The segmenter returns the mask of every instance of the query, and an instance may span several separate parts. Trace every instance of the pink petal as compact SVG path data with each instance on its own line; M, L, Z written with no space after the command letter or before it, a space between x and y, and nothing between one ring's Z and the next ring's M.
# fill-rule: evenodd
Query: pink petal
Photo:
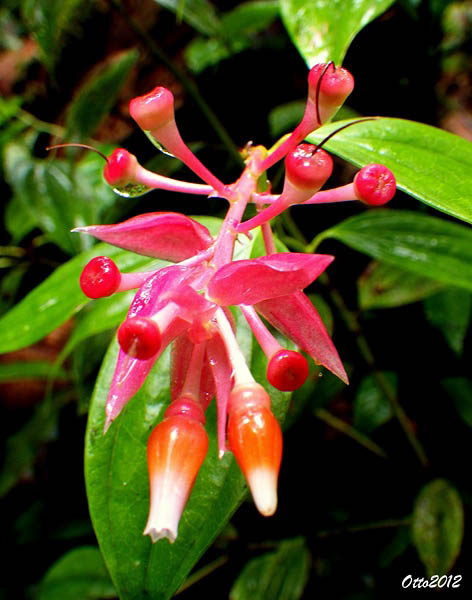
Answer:
M103 241L133 252L147 256L177 262L189 258L198 252L209 247L213 241L208 229L185 215L169 212L157 212L137 216L118 224L78 227L72 231L87 233Z
M319 276L332 261L334 257L327 255L313 255L301 253L280 253L249 260L234 261L222 267L215 273L208 286L208 292L211 298L220 305L254 304L267 299L286 295L303 289Z
M288 295L266 300L255 305L256 310L272 325L284 335L293 341L303 350L310 354L316 362L324 366L347 384L348 378L335 347L318 313L306 295L301 292L296 292Z
M207 352L208 362L212 370L216 391L217 413L217 433L219 452L219 456L221 459L226 450L227 405L232 386L232 366L227 356L224 343L219 333L216 333L207 343Z

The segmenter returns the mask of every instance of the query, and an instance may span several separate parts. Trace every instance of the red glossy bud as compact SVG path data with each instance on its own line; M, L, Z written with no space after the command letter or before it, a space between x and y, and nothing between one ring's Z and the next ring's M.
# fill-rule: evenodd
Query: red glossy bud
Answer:
M171 91L163 87L157 87L148 93L142 96L132 99L129 105L129 111L131 116L144 131L154 131L159 129L174 119L174 98Z
M150 511L144 534L151 536L153 542L166 537L171 543L175 541L178 531L178 524L182 513L208 449L208 439L205 429L199 421L195 421L186 416L176 414L167 417L155 427L149 439L147 452L150 487Z
M151 358L159 351L161 344L161 335L158 326L152 319L144 317L134 317L125 320L118 329L118 341L123 351L133 358L137 358L141 360L146 360Z
M282 454L282 434L278 423L269 408L270 398L263 388L257 384L250 384L246 386L236 386L231 393L229 401L228 444L236 459L246 479L259 512L265 516L270 516L275 512L277 505L277 483Z
M112 154L108 157L106 165L104 169L104 178L111 186L120 187L135 182L135 174L138 163L136 157L123 148L119 148L114 150Z
M310 99L314 102L319 102L318 109L320 113L322 123L328 120L344 102L354 88L354 80L351 74L345 69L341 67L336 67L332 64L328 66L322 63L314 65L308 75L309 95ZM321 83L318 82L322 76ZM317 96L319 87L319 95Z
M90 298L95 299L112 295L119 287L121 280L121 273L113 260L107 257L101 256L93 258L84 268L79 279L80 286L84 294Z
M281 391L294 391L303 385L308 375L309 370L307 360L302 354L290 350L282 349L273 355L270 359L267 370L267 377L269 382L276 388Z
M331 156L322 149L318 149L315 145L303 143L289 152L285 160L286 176L292 185L298 189L311 192L315 192L320 189L331 175L333 167L333 162Z
M394 175L388 168L383 165L377 164L372 164L364 167L357 173L354 179L354 187L357 198L368 205L375 206L380 206L390 201L396 193L396 181Z

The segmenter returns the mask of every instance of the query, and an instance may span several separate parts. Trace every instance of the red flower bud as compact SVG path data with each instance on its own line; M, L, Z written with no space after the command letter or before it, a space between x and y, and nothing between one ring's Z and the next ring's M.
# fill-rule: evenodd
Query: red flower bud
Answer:
M325 183L332 173L333 163L331 156L322 149L318 149L315 145L303 143L289 152L285 160L286 176L292 185L301 190L307 191L311 194L319 190ZM302 201L306 200L304 195Z
M307 378L309 369L307 360L302 354L290 350L282 349L273 355L270 359L267 370L267 377L269 382L276 388L281 391L293 391L301 387Z
M396 181L394 175L388 168L383 165L377 164L372 164L364 167L357 173L354 179L354 187L357 198L366 204L373 206L380 206L390 201L396 193Z
M116 148L107 160L107 163L104 169L104 175L105 179L111 186L118 187L124 186L131 183L135 183L135 174L138 163L136 157L123 148Z
M129 105L129 111L131 116L144 131L154 131L159 129L174 119L174 98L172 92L166 88L162 87L157 87L148 93L142 96L132 99Z
M89 261L82 271L79 282L83 293L90 298L94 299L112 295L119 287L121 280L121 273L113 260L107 257L101 256L96 257Z
M123 322L118 330L118 341L123 351L133 358L137 358L141 360L146 360L152 357L159 351L161 344L161 335L158 326L152 319L145 317L135 317L127 319Z
M330 119L344 102L354 88L354 80L351 74L345 69L341 67L335 67L334 64L329 65L325 64L316 64L311 69L308 76L309 94L310 99L314 102L318 102L317 111L320 114L321 124Z

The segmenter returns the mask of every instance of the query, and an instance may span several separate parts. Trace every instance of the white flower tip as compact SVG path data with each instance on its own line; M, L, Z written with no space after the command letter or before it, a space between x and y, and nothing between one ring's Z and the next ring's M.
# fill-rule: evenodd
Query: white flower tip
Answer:
M247 474L247 479L253 499L259 512L264 516L270 516L275 513L277 506L277 474L273 469L262 467L258 467Z
M175 542L177 536L177 532L169 528L162 528L158 530L154 527L149 526L144 530L143 535L149 535L154 543L161 539L167 538L171 544Z

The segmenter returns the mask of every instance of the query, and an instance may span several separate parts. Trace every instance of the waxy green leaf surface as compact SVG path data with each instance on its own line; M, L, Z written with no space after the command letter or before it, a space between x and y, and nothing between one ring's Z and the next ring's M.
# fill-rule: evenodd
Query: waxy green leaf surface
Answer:
M323 233L320 238L335 238L353 248L380 260L424 276L429 277L443 283L453 285L472 291L472 229L467 226L419 213L386 209L373 209L346 220Z
M281 0L281 12L283 21L293 42L307 63L310 67L317 63L333 60L336 65L340 65L352 40L361 29L393 4L394 0Z
M381 118L377 120L361 122L338 133L325 144L324 148L360 167L372 163L380 163L392 170L397 181L397 187L425 204L463 220L472 223L472 143L451 133L423 124L402 119ZM331 132L352 121L346 120L326 125L308 137L311 142L318 143ZM395 207L395 197L390 204Z

